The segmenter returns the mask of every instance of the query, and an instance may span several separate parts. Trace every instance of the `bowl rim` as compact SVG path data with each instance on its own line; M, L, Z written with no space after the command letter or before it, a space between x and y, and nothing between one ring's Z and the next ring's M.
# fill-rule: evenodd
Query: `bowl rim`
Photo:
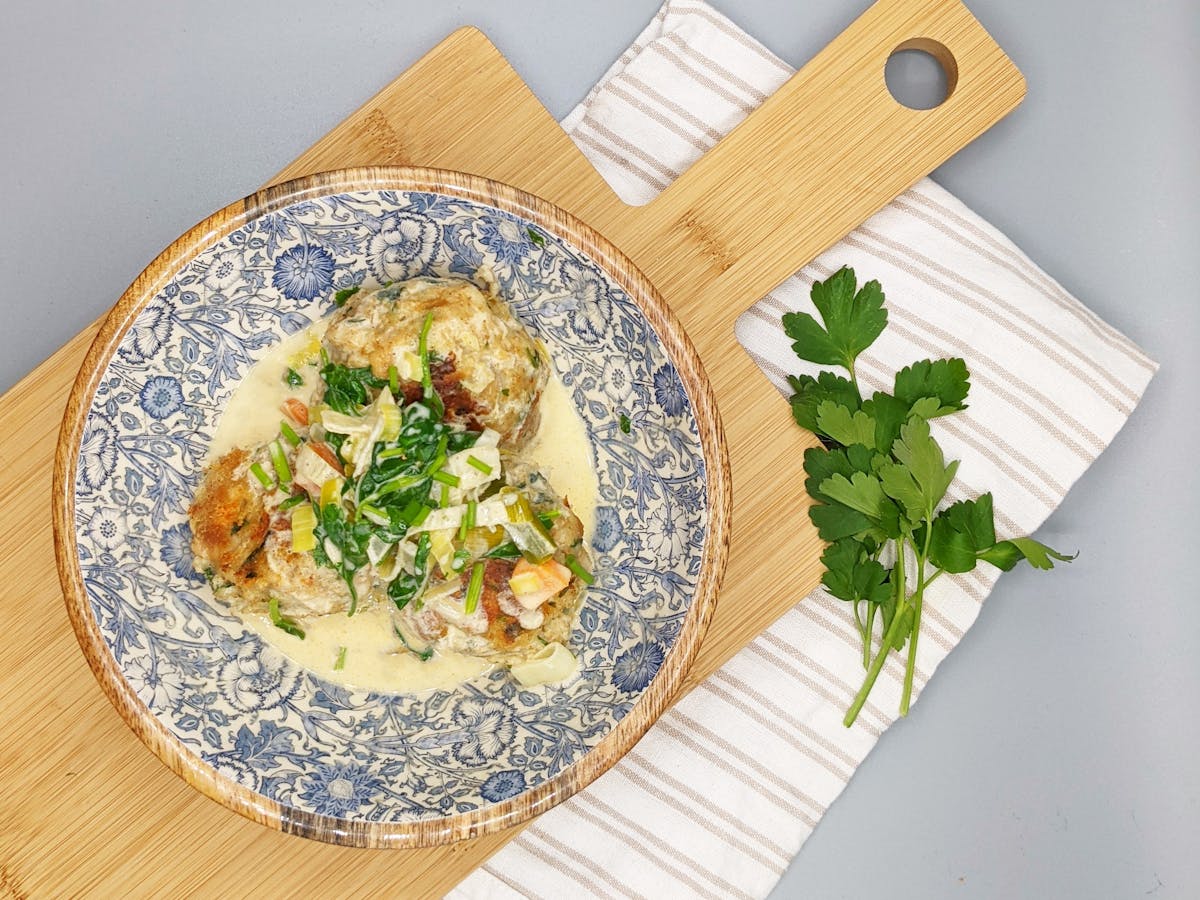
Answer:
M711 618L728 554L731 497L728 453L713 391L693 345L658 291L625 254L597 231L549 201L503 183L466 173L424 167L381 166L341 169L309 175L264 188L213 213L172 242L141 272L106 316L78 372L68 396L56 450L52 484L54 544L57 568L71 625L94 676L130 729L172 770L200 792L249 819L284 832L346 846L381 848L407 848L443 844L487 834L524 822L573 795L615 764L643 735L679 692ZM254 220L295 203L339 193L382 190L431 192L468 200L523 217L584 252L629 295L652 326L688 393L704 457L708 520L696 588L684 624L658 672L633 707L594 748L554 777L513 797L474 810L437 819L402 822L363 821L293 809L223 775L180 742L137 695L120 670L101 633L85 589L75 544L75 482L82 437L94 393L123 338L145 306L204 249Z

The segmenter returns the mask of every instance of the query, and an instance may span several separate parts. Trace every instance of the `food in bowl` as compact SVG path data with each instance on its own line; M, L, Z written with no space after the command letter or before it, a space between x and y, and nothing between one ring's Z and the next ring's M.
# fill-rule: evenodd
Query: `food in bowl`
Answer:
M457 278L421 278L340 292L338 310L276 351L274 383L288 388L272 399L253 395L245 408L226 411L236 429L249 420L268 423L270 435L217 448L190 508L195 565L208 577L217 598L227 603L277 647L323 675L352 685L401 690L447 684L502 664L524 685L565 680L577 667L566 644L591 576L583 520L547 476L537 450L546 431L575 451L570 469L588 468L585 439L570 441L569 404L558 403L556 415L543 416L543 395L555 390L543 349L520 325L484 272L477 283Z
M449 187L442 172L373 169L321 175L239 202L192 230L151 265L105 322L76 385L60 443L55 530L68 611L89 661L116 707L156 754L200 789L244 815L295 834L361 846L394 847L443 842L497 830L558 802L609 766L659 714L693 656L713 604L728 534L728 480L715 406L694 354L645 280L610 246L571 218L505 186L458 174ZM188 512L208 466L234 447L253 449L281 437L279 403L292 398L307 406L317 385L319 351L306 330L332 317L338 290L430 275L472 278L482 266L492 270L507 305L544 350L550 376L536 406L542 423L520 454L532 461L583 524L595 582L586 589L568 647L580 660L576 676L528 690L493 660L437 650L427 662L396 647L385 604L303 619L304 641L271 624L268 612L238 611L216 599L195 566ZM371 658L388 663L386 674L359 665ZM303 385L287 385L287 369L296 367Z

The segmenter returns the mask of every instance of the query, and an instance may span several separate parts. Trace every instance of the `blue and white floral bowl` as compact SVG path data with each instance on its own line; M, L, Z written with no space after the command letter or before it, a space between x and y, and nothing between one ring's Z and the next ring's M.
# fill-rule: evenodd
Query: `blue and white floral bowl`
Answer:
M84 364L70 399L56 462L56 547L68 609L81 645L101 684L131 727L168 765L205 793L254 820L301 835L357 846L412 846L450 841L502 828L542 811L590 782L629 748L661 712L690 663L710 614L724 562L728 520L727 461L712 396L693 351L658 295L630 262L595 232L542 200L484 179L433 170L392 168L326 173L263 191L218 213L173 243L134 283L108 317ZM433 273L469 275L489 265L520 319L543 340L588 429L601 491L593 544L597 582L588 592L571 643L582 664L580 676L560 687L520 688L502 671L454 689L406 696L351 691L313 676L265 644L217 601L192 567L187 510L225 403L251 366L279 340L329 312L338 288Z

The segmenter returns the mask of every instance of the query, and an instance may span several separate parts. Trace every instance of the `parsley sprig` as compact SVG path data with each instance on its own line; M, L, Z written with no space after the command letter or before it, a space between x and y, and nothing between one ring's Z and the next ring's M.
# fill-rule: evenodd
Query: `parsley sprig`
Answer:
M891 651L908 651L899 714L908 713L926 588L944 573L968 573L982 560L1007 572L1023 559L1039 570L1073 559L1027 537L996 540L991 493L941 507L959 466L958 460L947 462L930 429L929 420L964 410L970 378L964 359L923 360L896 372L892 393L877 391L864 399L856 372L856 359L882 334L888 322L881 285L872 279L859 288L853 269L844 268L812 287L811 297L822 322L807 313L785 313L782 324L799 359L846 369L850 378L831 371L788 377L794 393L790 400L795 422L819 436L822 446L805 452L806 490L815 502L808 511L827 547L822 557L824 586L833 596L851 603L863 644L864 682L844 717L847 728L855 721Z

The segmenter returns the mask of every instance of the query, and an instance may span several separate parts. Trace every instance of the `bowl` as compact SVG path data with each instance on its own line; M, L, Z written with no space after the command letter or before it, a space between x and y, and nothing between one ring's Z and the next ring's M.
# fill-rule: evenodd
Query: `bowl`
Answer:
M127 723L164 762L199 790L255 821L302 836L355 846L396 847L443 843L500 829L546 810L598 776L634 744L669 702L700 645L724 565L728 526L727 458L713 398L694 351L660 296L625 256L593 230L552 205L508 186L464 174L406 167L345 170L312 176L261 191L214 214L168 247L134 282L106 319L70 394L56 459L54 524L58 566L72 625L95 676ZM329 313L340 288L430 274L468 277L488 266L519 319L542 341L586 428L600 489L591 541L596 581L587 591L571 641L581 672L562 685L523 688L502 670L452 688L405 695L354 690L317 678L265 643L217 600L193 567L187 511L228 398L252 366L281 339Z

